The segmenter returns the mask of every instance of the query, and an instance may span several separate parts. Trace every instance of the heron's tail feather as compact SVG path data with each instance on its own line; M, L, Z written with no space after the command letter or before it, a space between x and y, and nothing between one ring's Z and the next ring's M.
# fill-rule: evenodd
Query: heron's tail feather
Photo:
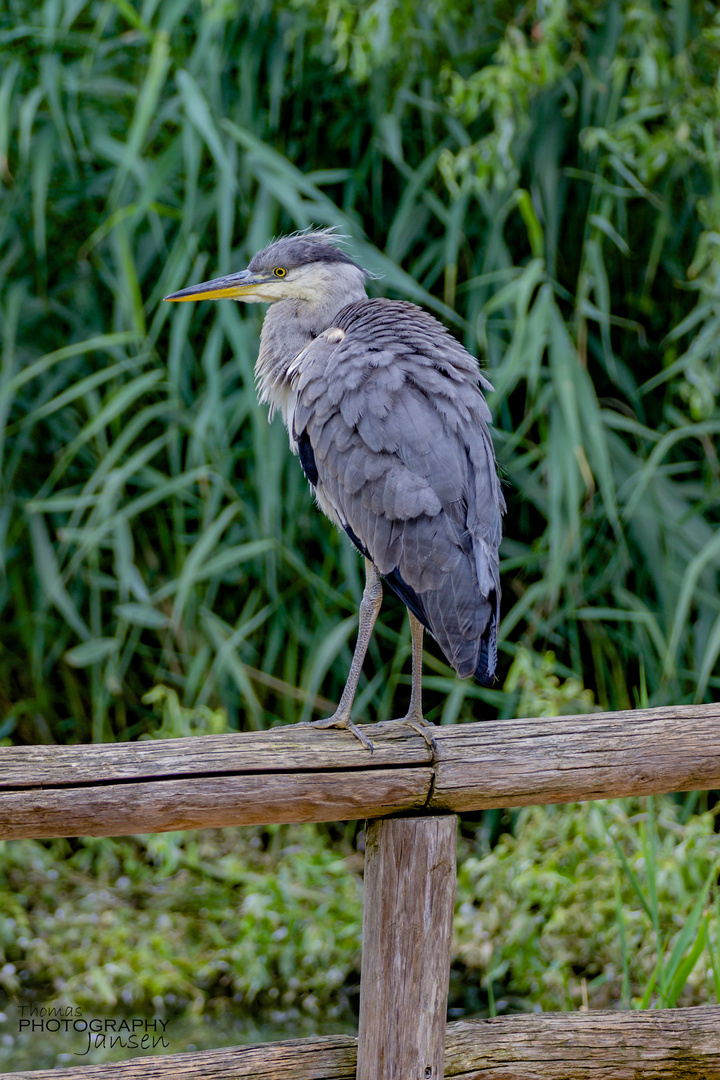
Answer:
M494 685L497 660L497 595L494 590L489 597L480 596L481 607L490 614L478 642L468 626L461 632L459 627L442 616L441 591L431 590L421 595L404 580L397 567L381 575L383 580L438 642L445 656L461 678L473 676L483 686L490 687ZM344 528L351 541L366 558L370 558L370 553L347 523ZM477 599L469 605L477 615L478 604Z
M386 582L439 643L446 657L462 679L472 675L483 686L490 687L494 686L497 661L497 622L496 611L497 599L494 591L486 601L491 607L490 617L477 645L477 650L472 640L461 640L460 635L453 635L454 639L447 636L447 628L441 618L434 620L431 615L433 595L426 594L426 599L431 602L426 606L421 596L404 581L397 570L383 576Z
M480 642L480 648L477 667L474 673L474 677L478 683L486 687L492 687L495 682L495 673L497 662L497 630L495 613L493 614Z

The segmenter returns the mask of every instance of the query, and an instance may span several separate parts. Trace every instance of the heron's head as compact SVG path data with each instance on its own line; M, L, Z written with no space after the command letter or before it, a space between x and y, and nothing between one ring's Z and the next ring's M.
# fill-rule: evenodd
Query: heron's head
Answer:
M181 301L228 298L251 303L269 303L288 299L324 304L332 296L345 295L352 300L359 292L364 295L364 281L367 273L353 261L339 245L339 238L332 228L290 235L277 240L254 256L246 270L189 287L164 298L170 301Z

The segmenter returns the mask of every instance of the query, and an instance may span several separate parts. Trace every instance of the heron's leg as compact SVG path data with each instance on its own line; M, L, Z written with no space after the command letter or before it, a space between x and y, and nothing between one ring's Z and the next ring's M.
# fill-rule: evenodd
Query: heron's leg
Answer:
M412 612L408 610L411 630L412 646L412 661L411 694L408 712L403 721L405 723L419 733L434 751L436 743L428 729L434 726L424 718L422 711L422 672L423 626Z
M365 734L351 721L351 710L363 664L375 622L382 603L382 586L380 577L372 561L365 558L366 581L359 610L359 623L357 640L350 670L339 704L334 714L329 718L313 721L310 726L321 728L335 727L348 729L366 748L372 750L372 744Z

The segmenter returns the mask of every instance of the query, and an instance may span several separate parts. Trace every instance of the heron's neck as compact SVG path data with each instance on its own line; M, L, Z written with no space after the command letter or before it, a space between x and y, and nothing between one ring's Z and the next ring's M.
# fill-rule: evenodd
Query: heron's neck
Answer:
M357 281L348 282L346 274L340 288L331 280L324 282L325 288L318 290L319 299L312 300L295 298L281 300L272 304L266 314L262 328L259 353L255 368L259 399L270 405L270 415L277 409L281 411L287 427L291 392L288 370L299 353L315 338L332 325L340 310L351 302L366 297L363 275L358 270Z

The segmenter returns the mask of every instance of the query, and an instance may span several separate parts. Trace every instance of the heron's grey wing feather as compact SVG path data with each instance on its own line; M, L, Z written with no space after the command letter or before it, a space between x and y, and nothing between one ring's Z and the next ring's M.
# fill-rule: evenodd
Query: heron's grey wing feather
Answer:
M460 675L475 673L483 655L493 657L499 598L498 550L504 507L489 430L490 413L478 385L479 365L434 318L409 303L367 299L347 306L336 320L345 337L320 335L301 355L295 387L297 397L293 425L295 437L309 438L317 471L316 493L321 508L344 529L432 633Z

